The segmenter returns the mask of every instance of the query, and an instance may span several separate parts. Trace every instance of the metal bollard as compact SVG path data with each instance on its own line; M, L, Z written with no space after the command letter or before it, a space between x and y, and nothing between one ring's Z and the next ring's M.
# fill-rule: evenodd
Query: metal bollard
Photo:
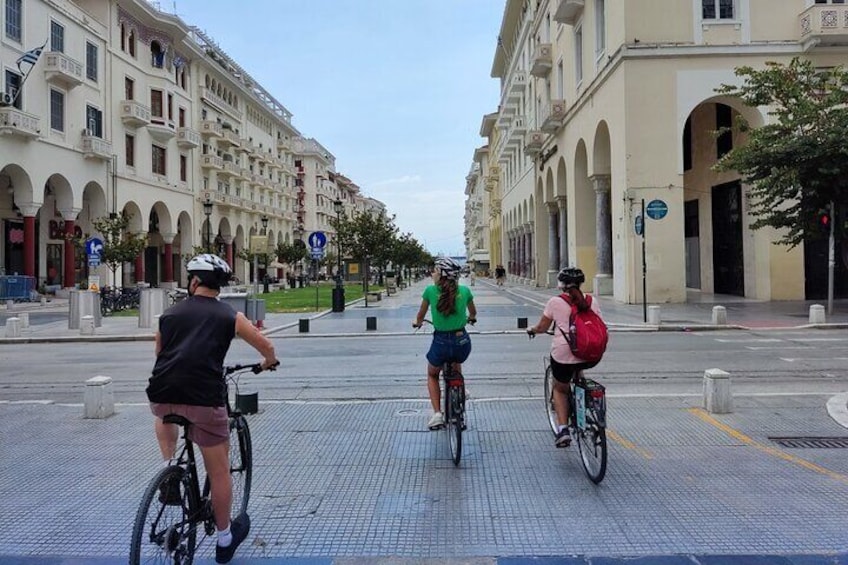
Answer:
M112 384L112 378L105 376L97 376L87 380L84 395L84 418L89 419L101 419L106 418L114 414L114 400Z
M517 318L517 328L520 329L526 329L528 326L528 319L525 317L521 317Z
M21 328L20 319L16 317L6 319L5 330L5 337L10 338L20 337L21 333Z
M299 333L308 333L309 331L309 319L300 319L299 322Z
M652 325L659 326L661 323L661 307L657 305L647 306L647 324Z
M730 374L717 368L705 370L703 384L704 407L708 412L718 414L723 414L732 413L733 405Z
M366 330L376 330L377 328L377 318L373 316L368 316L370 317L366 317Z
M825 309L823 305L814 304L810 306L809 311L809 324L822 324L826 322Z
M81 317L80 322L80 335L94 335L95 331L95 323L94 316L90 315L86 315Z
M722 306L714 306L712 309L712 325L727 325L727 317L726 308Z

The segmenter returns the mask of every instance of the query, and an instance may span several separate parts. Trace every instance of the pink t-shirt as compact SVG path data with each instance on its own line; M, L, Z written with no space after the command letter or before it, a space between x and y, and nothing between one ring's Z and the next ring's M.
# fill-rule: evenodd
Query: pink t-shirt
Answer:
M553 320L556 325L551 346L551 355L554 360L563 364L574 364L581 363L584 361L574 356L560 328L567 333L571 314L571 306L559 295L550 298L543 311L544 316ZM597 315L602 317L598 302L593 296L590 307ZM586 294L587 297L591 295Z

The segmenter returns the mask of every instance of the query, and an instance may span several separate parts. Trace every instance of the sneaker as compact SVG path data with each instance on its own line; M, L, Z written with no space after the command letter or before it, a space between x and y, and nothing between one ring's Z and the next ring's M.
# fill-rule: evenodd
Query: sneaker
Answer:
M165 505L172 506L178 506L182 505L182 498L180 490L180 479L175 475L170 475L165 481L159 485L159 502Z
M571 439L570 434L568 428L564 428L559 432L558 432L555 438L555 446L558 448L563 448L568 447L571 443Z
M435 412L429 420L428 425L429 430L438 430L444 428L445 424L443 414L440 412Z
M216 563L223 564L231 561L239 545L247 538L250 528L250 518L245 512L236 517L231 523L232 542L228 546L224 547L216 545Z

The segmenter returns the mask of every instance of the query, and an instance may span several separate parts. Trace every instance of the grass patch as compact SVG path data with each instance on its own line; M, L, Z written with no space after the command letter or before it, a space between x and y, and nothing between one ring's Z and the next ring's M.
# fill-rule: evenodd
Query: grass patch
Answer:
M265 299L266 313L290 313L318 311L332 308L332 290L335 286L335 282L328 281L321 283L317 286L317 309L316 305L316 286L300 288L280 290L259 295L258 298ZM345 303L350 302L363 297L363 290L360 283L345 285ZM369 291L384 290L384 287L374 286L369 286Z

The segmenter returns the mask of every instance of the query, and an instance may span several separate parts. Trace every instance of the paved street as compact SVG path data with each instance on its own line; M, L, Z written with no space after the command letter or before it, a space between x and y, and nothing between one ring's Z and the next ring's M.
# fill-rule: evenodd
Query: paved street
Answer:
M445 434L425 431L423 356L430 338L408 328L421 291L416 286L367 309L352 303L344 313L313 317L308 335L297 332L299 315L269 316L267 327L284 361L280 372L251 378L242 385L260 392L260 413L250 417L256 461L251 508L254 527L237 563L418 565L426 563L537 565L584 563L669 563L848 563L848 461L843 448L786 448L772 438L809 436L848 437L848 431L827 407L848 392L848 338L841 324L848 320L844 303L829 330L804 328L803 303L767 308L759 303L738 303L739 321L750 329L707 329L711 305L669 306L669 332L644 331L639 307L603 305L613 329L611 349L595 373L608 386L610 455L607 477L598 487L586 480L575 449L555 450L541 409L540 374L546 339L529 340L516 328L517 317L536 318L548 293L519 287L499 290L480 280L475 288L480 318L467 371L470 391L469 426L462 464L458 469L450 462ZM152 361L151 341L11 343L0 346L0 444L2 448L0 554L1 563L119 563L125 560L132 521L142 490L159 463L143 389ZM99 373L115 378L117 414L105 420L82 420L82 381ZM701 377L712 366L733 374L734 413L714 416L702 410ZM106 319L101 334L147 339L150 331L133 329L130 320ZM32 326L30 336L60 337L59 320ZM253 359L245 345L237 342L228 357L235 362ZM378 331L365 332L365 316L377 317Z

